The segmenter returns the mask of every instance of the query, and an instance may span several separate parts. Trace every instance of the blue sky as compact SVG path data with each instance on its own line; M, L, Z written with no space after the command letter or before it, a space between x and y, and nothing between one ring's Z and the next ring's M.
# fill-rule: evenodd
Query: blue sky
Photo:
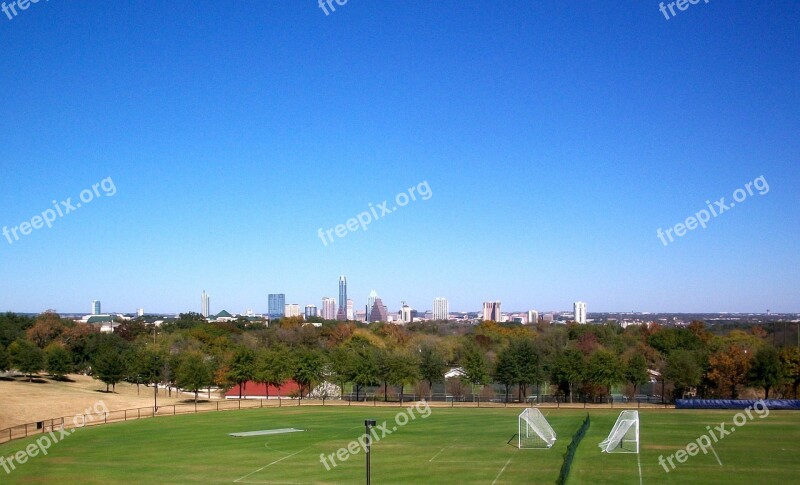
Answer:
M83 312L98 298L106 311L199 312L201 290L210 293L212 311L266 311L268 292L287 293L287 302L320 305L322 296L336 296L338 276L345 273L357 307L374 288L393 312L403 300L424 311L437 295L449 298L452 310L476 311L484 300L502 300L504 310L567 310L576 299L588 302L588 311L798 311L800 168L800 3L789 1L700 3L666 21L655 1L619 2L371 2L351 0L326 16L314 1L38 2L10 20L0 13L0 120L0 226L17 227L64 200L111 176L116 189L18 240L0 238L0 310ZM426 180L433 194L325 246L317 235ZM665 246L655 231L669 228L762 175L770 187Z

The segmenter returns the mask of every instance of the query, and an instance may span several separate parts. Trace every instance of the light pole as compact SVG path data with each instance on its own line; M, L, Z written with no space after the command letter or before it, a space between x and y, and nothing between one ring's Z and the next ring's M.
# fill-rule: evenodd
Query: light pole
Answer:
M365 420L366 437L365 444L366 468L366 484L370 485L371 481L370 447L371 441L371 427L376 426L376 420Z

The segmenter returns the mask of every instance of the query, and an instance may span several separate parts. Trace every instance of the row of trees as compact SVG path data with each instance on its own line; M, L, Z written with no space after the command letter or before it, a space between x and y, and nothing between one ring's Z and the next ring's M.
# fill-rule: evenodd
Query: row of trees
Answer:
M100 334L95 327L60 318L55 312L46 312L33 319L12 314L0 315L0 371L13 368L31 377L42 369L57 378L72 372L86 372L103 381L111 391L122 380L138 384L165 385L195 392L195 400L201 390L214 386L229 388L238 384L241 394L246 392L245 383L252 381L280 387L291 378L299 385L301 399L322 382L332 382L346 389L349 385L358 400L372 387L386 399L393 394L402 396L407 385L430 392L449 368L460 367L463 371L462 382L474 392L495 384L506 399L548 394L571 400L611 395L614 390L636 396L642 386L656 379L660 395L736 398L759 387L765 396L796 396L800 378L800 349L792 347L775 348L769 341L769 336L761 327L713 333L700 321L683 328L665 328L656 324L623 328L615 325L526 326L485 322L475 326L442 322L400 326L377 323L369 325L326 321L319 328L291 318L273 322L267 327L240 322L211 324L192 312L158 328L141 320L121 322L113 334Z

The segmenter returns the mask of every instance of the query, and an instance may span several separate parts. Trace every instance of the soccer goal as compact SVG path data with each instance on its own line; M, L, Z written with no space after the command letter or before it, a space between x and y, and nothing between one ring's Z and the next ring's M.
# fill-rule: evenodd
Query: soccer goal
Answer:
M550 448L556 442L556 434L538 408L527 408L518 416L518 449Z
M639 453L639 423L640 425L638 411L632 410L626 410L621 412L607 439L600 443L599 446L603 452L612 453Z

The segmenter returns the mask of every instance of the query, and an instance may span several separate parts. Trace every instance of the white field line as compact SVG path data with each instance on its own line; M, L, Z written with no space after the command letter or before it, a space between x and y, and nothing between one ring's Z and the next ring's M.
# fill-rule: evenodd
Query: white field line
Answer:
M637 453L637 459L639 475L639 484L642 485L643 485L642 470L641 465L640 454Z
M274 461L269 464L250 473L234 481L234 483L240 482L241 480L261 471L269 467L293 456L296 455L305 450L300 450L296 452Z
M714 455L720 466L724 466L723 465L713 446L710 445L712 451Z
M509 458L509 459L504 466L500 471L493 482L492 481L492 485L495 485L499 479L502 474L510 463L512 461L513 457L511 458Z
M429 462L433 462L435 458L439 456L447 447L448 446L445 446L430 459Z

